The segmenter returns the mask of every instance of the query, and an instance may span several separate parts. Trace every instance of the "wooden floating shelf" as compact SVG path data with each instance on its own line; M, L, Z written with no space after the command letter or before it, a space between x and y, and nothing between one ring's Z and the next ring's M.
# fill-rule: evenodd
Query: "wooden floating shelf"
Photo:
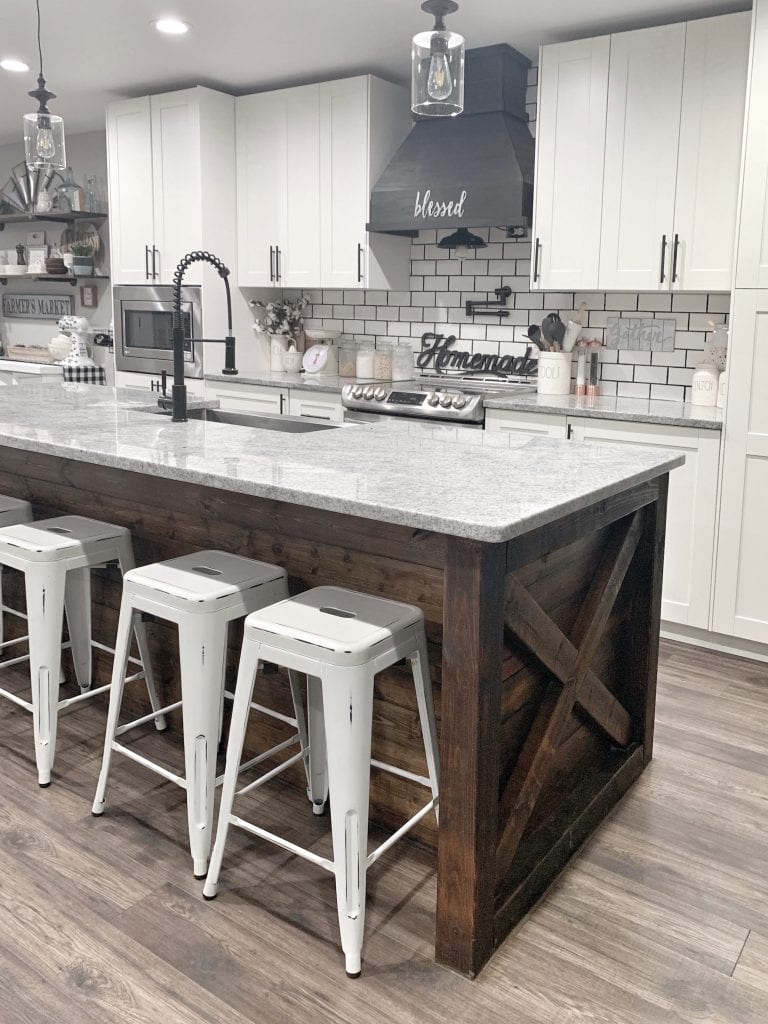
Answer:
M79 283L86 284L91 281L100 280L110 280L109 275L92 275L79 277L72 275L14 275L11 277L0 275L0 285L6 285L11 281L36 281L64 283L75 285Z
M67 213L60 211L51 211L47 213L30 213L24 212L0 214L0 232L8 224L31 222L38 222L70 223L80 221L104 221L108 218L108 213L93 213L80 211Z

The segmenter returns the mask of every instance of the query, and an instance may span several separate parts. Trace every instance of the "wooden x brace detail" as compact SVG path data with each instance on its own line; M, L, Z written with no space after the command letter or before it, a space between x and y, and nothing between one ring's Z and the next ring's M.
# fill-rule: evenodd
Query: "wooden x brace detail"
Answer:
M576 704L619 746L628 746L632 736L632 723L627 711L590 668L606 625L639 542L642 530L642 509L635 513L621 542L614 538L603 558L573 628L572 642L512 574L507 580L506 625L516 636L556 677L547 687L537 715L501 797L498 822L505 823L497 849L497 877L502 878L507 873L532 812L551 771L564 729Z

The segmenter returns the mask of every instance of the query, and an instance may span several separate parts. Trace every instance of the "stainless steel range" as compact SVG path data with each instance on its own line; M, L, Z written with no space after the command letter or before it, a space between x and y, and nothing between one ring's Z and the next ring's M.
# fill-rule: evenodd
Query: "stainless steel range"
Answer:
M491 395L495 396L514 395L535 390L535 378L517 376L499 377L487 377L470 375L426 375L411 381L395 383L346 384L342 391L342 403L345 409L345 422L383 422L389 417L404 418L415 421L449 424L483 429L485 417L484 397Z

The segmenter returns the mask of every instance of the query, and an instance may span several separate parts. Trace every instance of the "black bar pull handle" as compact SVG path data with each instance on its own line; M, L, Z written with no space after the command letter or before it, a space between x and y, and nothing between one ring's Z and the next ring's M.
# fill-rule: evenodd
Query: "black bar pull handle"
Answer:
M540 276L539 269L539 260L541 249L541 243L539 238L537 237L535 241L534 258L533 279L534 283L538 281Z
M363 255L364 251L361 243L358 243L357 250L357 282L359 283L363 281Z
M276 277L276 281L280 283L281 277L281 267L280 263L281 257L281 251L279 247L275 247L275 255Z
M159 272L157 267L157 263L159 263L159 252L153 244L152 251L152 276L153 280L157 279Z
M274 265L274 247L270 245L270 281L274 282L275 278Z
M661 247L660 270L660 275L659 282L664 284L665 278L665 265L666 259L667 237L665 233L662 237Z
M680 244L679 235L675 233L674 237L673 248L672 268L671 279L672 283L676 282L678 278L678 274L677 270L678 264L678 257Z
M145 244L145 279L149 280L150 276L149 267L149 246Z

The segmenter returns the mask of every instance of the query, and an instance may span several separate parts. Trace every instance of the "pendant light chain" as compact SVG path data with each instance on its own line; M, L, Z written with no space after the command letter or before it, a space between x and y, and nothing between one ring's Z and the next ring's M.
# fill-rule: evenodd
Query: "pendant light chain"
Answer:
M40 76L43 77L43 59L41 41L41 23L40 4L40 0L36 0L37 20L37 36L40 67Z

